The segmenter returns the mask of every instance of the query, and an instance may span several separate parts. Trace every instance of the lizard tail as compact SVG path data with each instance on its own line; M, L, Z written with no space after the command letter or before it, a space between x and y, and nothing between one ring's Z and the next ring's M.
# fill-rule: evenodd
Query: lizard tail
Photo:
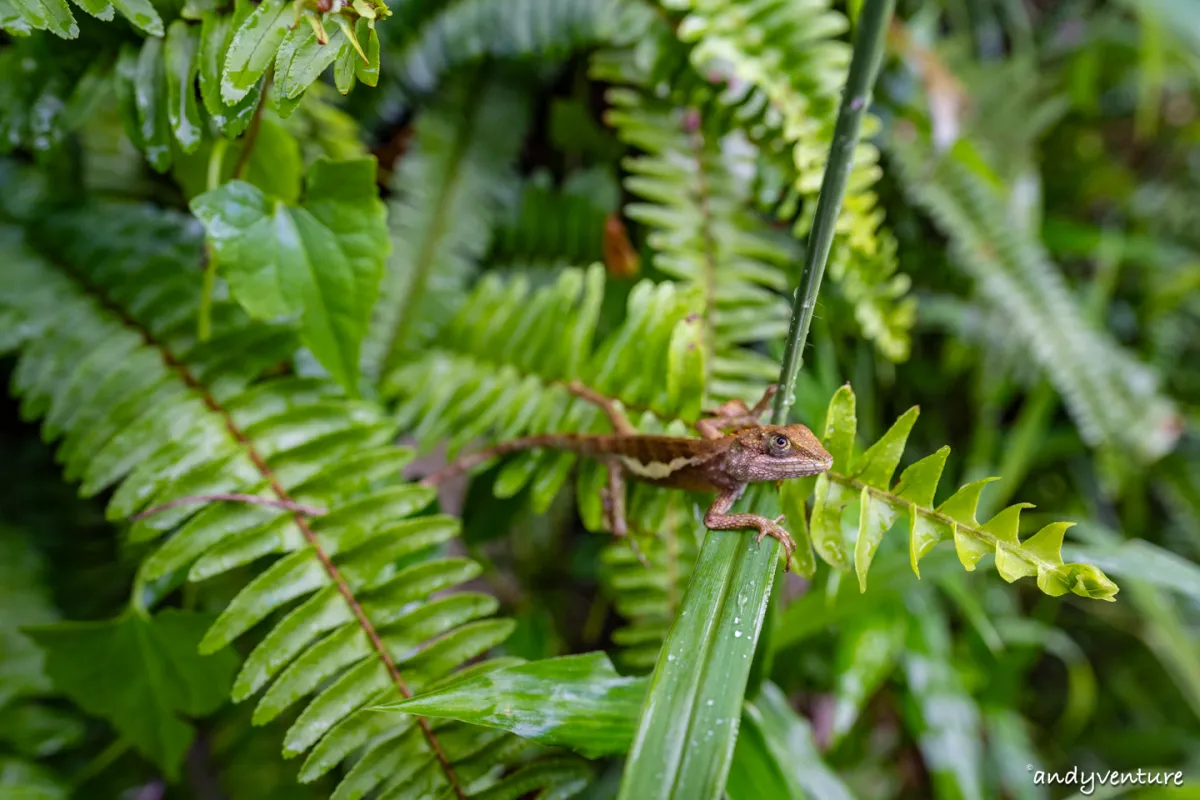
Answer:
M542 434L513 439L462 457L422 479L419 485L428 486L436 486L445 481L462 474L485 462L497 457L524 450L551 447L562 449L575 449L564 445L563 436L557 434Z

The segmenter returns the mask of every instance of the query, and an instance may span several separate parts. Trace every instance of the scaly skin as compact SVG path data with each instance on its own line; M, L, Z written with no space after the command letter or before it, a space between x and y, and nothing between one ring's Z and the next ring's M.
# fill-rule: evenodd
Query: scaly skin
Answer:
M717 494L704 517L705 526L714 530L756 529L758 542L769 535L782 543L789 566L795 542L780 524L782 516L774 520L756 514L728 512L750 483L791 479L826 472L832 465L832 458L809 428L803 425L761 425L758 420L766 410L776 389L772 385L752 410L740 401L731 401L695 424L703 439L639 434L611 400L574 381L567 388L574 394L601 407L606 412L616 432L609 435L545 434L514 439L462 458L421 481L426 485L435 485L500 455L527 449L548 448L569 451L603 462L609 474L606 502L611 531L618 536L628 535L624 509L624 476L655 485Z

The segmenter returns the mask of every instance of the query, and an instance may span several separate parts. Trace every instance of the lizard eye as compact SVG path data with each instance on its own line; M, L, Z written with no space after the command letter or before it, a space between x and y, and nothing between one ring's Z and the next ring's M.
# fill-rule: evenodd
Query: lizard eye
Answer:
M772 439L772 445L774 450L781 451L786 451L790 446L790 440L785 436L781 434L777 434Z

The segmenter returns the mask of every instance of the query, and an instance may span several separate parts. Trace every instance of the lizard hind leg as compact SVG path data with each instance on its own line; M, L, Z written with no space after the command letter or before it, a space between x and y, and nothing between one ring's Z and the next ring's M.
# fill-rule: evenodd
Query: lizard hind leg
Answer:
M778 388L774 383L766 388L763 396L752 409L739 399L730 400L710 412L706 412L708 416L697 421L695 427L704 438L711 439L723 438L723 430L760 425L761 416L766 412Z
M567 390L574 395L601 408L608 417L615 433L622 435L636 435L636 429L612 399L607 397L584 385L579 380L572 380L566 386Z
M621 467L617 463L609 461L605 464L608 475L608 484L605 490L605 508L607 512L610 531L615 537L624 538L629 542L632 551L642 565L649 568L650 564L646 557L637 544L633 536L629 535L626 515L625 498L625 482Z

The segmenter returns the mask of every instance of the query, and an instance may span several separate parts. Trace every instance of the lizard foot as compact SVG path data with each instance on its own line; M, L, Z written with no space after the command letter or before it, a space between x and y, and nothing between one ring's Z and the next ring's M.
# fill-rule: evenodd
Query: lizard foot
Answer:
M777 539L784 549L785 561L785 572L790 570L791 558L796 547L796 543L791 536L779 523L784 520L785 516L781 515L773 521L765 520L757 526L759 531L755 541L760 545L763 539L768 536Z

